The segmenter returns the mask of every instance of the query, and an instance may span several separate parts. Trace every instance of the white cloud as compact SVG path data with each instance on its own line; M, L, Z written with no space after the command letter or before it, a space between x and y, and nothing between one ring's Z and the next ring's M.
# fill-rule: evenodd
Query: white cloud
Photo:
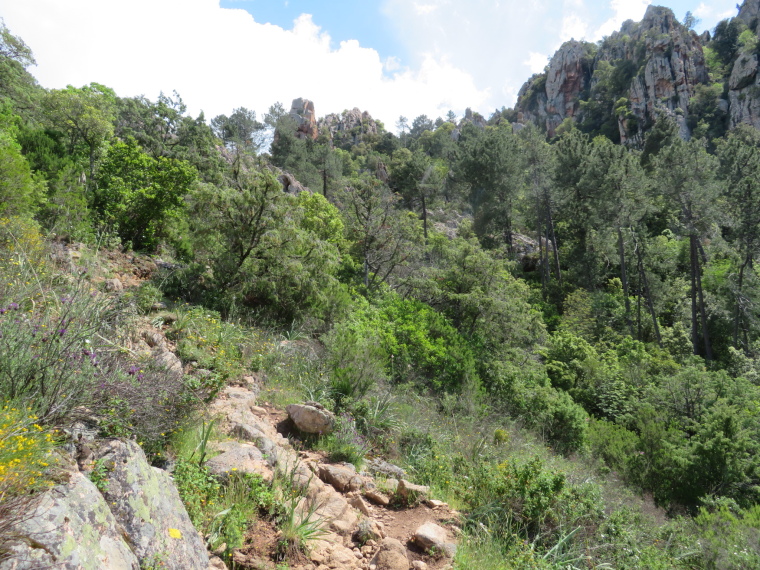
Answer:
M613 16L603 23L594 33L592 40L596 41L611 34L619 29L622 23L630 19L636 21L642 20L647 7L651 4L651 0L611 0L610 7L613 12Z
M437 6L430 4L425 4L413 3L415 11L419 15L426 15L432 12L437 9Z
M560 34L562 40L574 39L579 40L586 38L588 31L588 25L579 15L570 13L563 18Z
M292 99L302 96L313 100L319 116L357 106L368 111L391 128L400 114L412 117L423 113L433 117L444 114L449 108L460 114L466 106L483 104L490 92L476 86L472 76L440 54L426 53L414 69L402 68L393 59L383 62L375 50L364 48L355 40L341 42L337 48L330 49L330 36L319 28L308 14L299 17L291 30L257 22L244 10L219 9L219 0L132 0L128 3L103 0L0 0L0 11L12 32L22 37L34 52L39 66L31 70L44 87L59 88L69 84L79 86L95 81L114 88L120 96L146 95L153 100L161 92L179 91L193 114L203 110L207 119L242 105L262 113L278 100L288 107Z
M527 59L523 63L529 68L531 73L540 73L543 71L549 60L549 57L545 54L540 53L536 52L530 52Z
M698 24L697 29L712 29L720 21L724 19L736 16L738 11L734 0L715 0L709 5L702 2L692 11L695 17L699 18L702 21Z

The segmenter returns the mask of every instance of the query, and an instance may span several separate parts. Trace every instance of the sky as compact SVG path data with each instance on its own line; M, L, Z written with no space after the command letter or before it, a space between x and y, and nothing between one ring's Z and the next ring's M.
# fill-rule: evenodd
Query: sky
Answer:
M401 114L411 120L422 113L433 119L451 110L461 117L467 107L488 116L496 109L513 106L520 87L532 74L543 70L553 52L567 39L597 41L617 30L625 19L641 20L649 0L0 0L0 15L12 33L21 37L32 48L38 64L29 70L46 89L85 85L94 81L111 87L122 97L143 95L154 101L160 93L179 92L193 117L203 111L207 120L242 106L256 111L260 118L275 101L289 108L292 100L301 97L313 100L318 117L356 107L382 121L392 131ZM700 20L695 30L711 30L723 18L736 16L736 0L668 0L660 4L670 7L680 21L689 10Z

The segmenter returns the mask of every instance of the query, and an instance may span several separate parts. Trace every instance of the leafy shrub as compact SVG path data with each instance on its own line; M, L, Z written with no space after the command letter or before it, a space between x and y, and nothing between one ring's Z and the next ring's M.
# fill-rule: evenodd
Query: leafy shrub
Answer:
M141 283L134 293L134 299L138 312L143 315L148 314L151 310L153 305L161 300L162 296L161 290L153 284L148 281Z
M358 430L354 419L349 413L343 413L337 417L334 431L326 439L325 443L329 456L329 460L333 462L338 462L343 461L351 463L359 470L363 463L365 455L370 451L371 446L367 440Z
M466 341L443 315L424 303L413 299L403 299L395 293L387 293L376 306L366 305L358 309L344 326L359 339L377 339L382 350L387 355L384 368L388 370L391 378L397 381L419 381L440 390L459 391L468 377L476 376L473 352Z
M590 449L594 455L602 459L609 468L619 470L624 473L635 454L637 454L638 438L636 434L623 427L604 420L592 420L589 425L588 436Z
M135 438L151 458L158 459L170 436L199 405L201 401L185 378L167 370L151 361L142 367L127 362L115 355L107 355L98 360L98 375L92 388L90 406L93 412L101 417L100 430L103 436Z
M602 514L597 488L589 485L583 486L571 486L563 473L547 469L539 458L534 458L524 463L505 461L499 464L481 463L469 474L470 485L463 493L463 499L471 507L470 524L481 523L501 538L508 540L518 537L538 545L549 545L558 539L563 529L596 524L601 520Z
M18 298L18 302L0 297L0 357L0 391L7 397L34 407L43 422L59 422L78 406L87 405L91 402L93 387L101 376L95 342L98 336L113 328L118 318L113 303L107 298L90 295L82 283L71 295L58 297L53 294L44 299L37 300Z
M338 327L324 338L328 353L327 358L327 363L329 371L329 392L337 410L342 410L352 402L356 402L363 398L374 387L385 382L387 378L384 372L384 367L386 360L386 353L378 344L373 336L364 336L346 327Z
M737 504L729 499L709 500L694 519L700 531L700 539L704 568L713 569L755 568L760 567L760 506L755 505L747 509L740 509Z

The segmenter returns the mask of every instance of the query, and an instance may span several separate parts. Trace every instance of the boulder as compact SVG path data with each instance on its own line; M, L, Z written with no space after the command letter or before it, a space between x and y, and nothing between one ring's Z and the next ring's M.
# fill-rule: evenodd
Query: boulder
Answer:
M367 470L373 474L381 474L386 476L401 479L407 474L403 469L387 462L379 458L372 458L367 464Z
M404 545L399 540L388 537L381 541L379 549L377 553L371 562L371 566L374 565L377 570L408 570L410 565Z
M34 511L15 529L19 538L11 544L11 559L0 564L2 570L22 570L42 568L53 568L65 570L139 570L140 562L125 539L123 531L100 492L88 478L79 472L69 472L67 481L56 486L44 493Z
M181 361L173 352L167 350L165 346L157 346L153 351L153 358L157 365L164 368L172 379L181 379L184 373Z
M376 522L370 519L363 519L359 524L357 530L352 534L352 539L359 544L364 545L370 541L378 541L385 537L383 530L378 525Z
M332 432L335 422L335 416L329 411L320 405L312 402L304 404L292 404L287 406L286 410L290 418L299 430L306 433L321 434L327 434Z
M210 459L206 463L209 472L221 479L225 480L235 473L255 474L261 476L264 481L271 482L273 478L273 472L269 462L263 455L260 449L249 443L225 442L223 453Z
M447 532L443 527L431 522L427 522L415 530L413 541L424 550L428 552L440 553L448 557L453 557L456 551L456 545L448 541Z
M408 505L417 503L426 499L429 493L429 487L413 484L405 480L401 479L398 484L396 494Z
M389 506L390 500L388 496L376 489L368 489L364 491L364 495L367 499L376 504L382 506Z
M338 491L343 492L360 490L362 484L362 479L356 472L353 466L349 464L341 465L324 464L319 466L318 475L321 480L331 485Z
M141 564L146 565L159 560L163 562L163 568L174 569L207 568L209 560L204 543L193 525L170 477L166 472L150 466L142 450L135 442L129 441L112 440L101 445L97 452L98 459L106 466L107 474L103 495L116 519L123 528Z

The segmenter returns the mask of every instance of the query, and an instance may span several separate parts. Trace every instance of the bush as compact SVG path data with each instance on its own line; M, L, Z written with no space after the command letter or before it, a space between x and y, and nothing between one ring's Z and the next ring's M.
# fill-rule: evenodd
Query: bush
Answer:
M50 455L55 445L53 434L35 422L39 419L34 414L33 410L5 400L0 406L0 562L8 558L7 546L13 537L14 526L30 513L37 499L35 492L45 488L48 483L51 459Z
M695 521L700 531L704 569L727 569L756 568L760 567L760 506L756 505L748 509L741 509L730 499L707 500L706 505L700 509Z
M344 461L352 464L360 471L366 455L370 450L371 446L367 440L357 429L356 422L352 416L347 413L343 413L338 416L334 431L326 438L325 445L327 449L329 461L336 462Z
M100 379L99 356L95 346L100 335L108 334L118 321L118 314L109 298L89 294L83 283L68 296L51 294L36 299L18 297L13 300L0 297L0 387L0 391L7 397L35 409L42 422L51 423L60 422L78 406L86 406L91 403L93 388Z
M500 464L482 463L473 470L469 477L471 484L463 493L463 499L471 507L470 524L482 524L497 536L509 541L516 537L527 540L537 546L548 546L557 541L566 530L579 526L593 526L600 522L603 514L597 487L589 485L576 486L570 485L563 473L547 469L539 458L533 458L526 462L505 461Z

